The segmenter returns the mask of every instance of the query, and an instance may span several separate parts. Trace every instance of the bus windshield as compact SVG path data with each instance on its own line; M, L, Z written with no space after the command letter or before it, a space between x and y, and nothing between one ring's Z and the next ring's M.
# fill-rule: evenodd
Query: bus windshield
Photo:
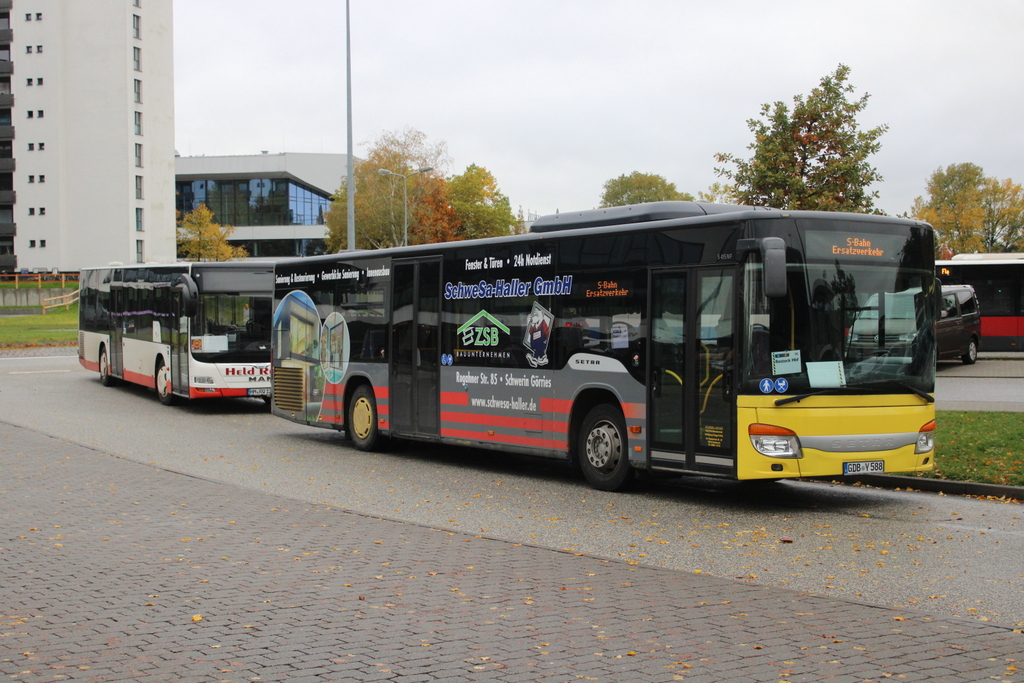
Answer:
M199 306L191 331L191 355L198 361L209 363L229 363L266 362L269 357L270 348L272 300L270 296L205 293L199 297Z
M928 264L932 248L924 230L906 226L847 222L831 231L828 223L817 222L812 229L801 230L801 221L795 221L796 233L803 243L803 262L794 262L795 249L789 248L787 271L788 293L785 298L769 299L760 291L761 265L750 261L745 268L747 349L743 367L743 390L750 393L766 393L765 378L784 385L789 395L811 392L842 393L847 389L863 393L890 393L900 385L910 392L934 391L934 361L935 281Z

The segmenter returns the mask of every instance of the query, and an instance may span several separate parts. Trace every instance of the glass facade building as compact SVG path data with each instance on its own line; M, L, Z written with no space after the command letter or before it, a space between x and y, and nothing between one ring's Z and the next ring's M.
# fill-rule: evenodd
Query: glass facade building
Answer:
M330 206L331 199L293 180L261 178L247 179L231 179L180 181L176 183L176 207L181 216L195 209L202 202L213 212L216 221L222 225L241 226L325 225L324 217Z

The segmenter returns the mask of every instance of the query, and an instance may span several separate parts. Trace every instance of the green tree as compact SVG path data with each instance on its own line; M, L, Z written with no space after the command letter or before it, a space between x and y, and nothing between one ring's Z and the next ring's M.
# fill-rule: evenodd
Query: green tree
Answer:
M386 132L372 142L367 156L354 164L356 232L356 247L373 249L403 244L405 206L403 202L406 191L402 184L407 183L410 244L416 235L433 234L437 230L427 230L417 222L425 219L419 203L426 198L445 194L443 170L449 162L445 143L430 144L424 133L408 128L399 132ZM344 178L341 188L333 195L331 207L325 218L328 228L326 240L330 251L339 251L347 247L347 189ZM416 174L406 179L380 174L381 168L404 176L426 166L432 168L430 172Z
M705 191L698 191L698 201L702 202L726 204L734 204L738 203L735 188L731 185L715 182Z
M867 159L880 148L879 138L889 129L883 125L864 131L857 126L856 116L866 108L869 97L866 93L858 99L849 99L855 88L847 82L850 68L840 63L835 72L823 78L807 97L800 95L794 96L792 111L783 101L762 105L759 119L749 119L747 124L755 139L748 147L754 153L750 159L740 159L731 154L720 153L715 155L717 163L735 165L735 168L717 167L714 172L730 181L735 187L738 203L779 208L861 212L873 212L877 193L867 189L883 178Z
M628 175L623 175L605 182L603 186L604 190L601 196L600 207L603 208L660 201L677 200L693 201L693 196L686 193L679 192L675 185L660 175L635 171Z
M194 261L224 261L246 257L248 254L244 247L231 245L227 240L234 233L235 227L215 223L213 213L204 203L200 203L197 207L182 217L177 228L177 253L179 258Z
M511 234L519 221L512 212L509 199L501 192L493 175L485 168L472 164L462 174L450 177L447 182L450 203L458 219L457 236L461 239L469 239L499 236Z
M957 253L1013 251L1024 247L1024 190L1010 179L1002 180L985 176L983 169L974 163L960 163L937 169L930 177L927 184L927 198L917 197L911 210L911 216L930 223L936 230L936 247L938 256L947 257Z

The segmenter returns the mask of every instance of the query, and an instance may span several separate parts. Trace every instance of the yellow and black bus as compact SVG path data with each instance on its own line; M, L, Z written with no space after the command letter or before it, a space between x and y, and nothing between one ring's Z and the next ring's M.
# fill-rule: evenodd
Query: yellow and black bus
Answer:
M933 469L936 286L932 228L923 222L870 215L787 211L686 202L663 202L547 216L536 221L527 235L336 254L277 262L273 344L273 413L296 422L345 430L359 449L373 449L386 437L503 450L573 460L596 489L618 490L628 485L637 469L748 480Z

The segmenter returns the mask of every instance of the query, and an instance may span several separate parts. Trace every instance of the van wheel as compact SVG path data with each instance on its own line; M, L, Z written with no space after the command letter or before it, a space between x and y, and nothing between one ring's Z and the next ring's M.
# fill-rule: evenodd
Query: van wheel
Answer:
M349 436L356 448L365 451L371 450L383 442L383 438L378 429L378 417L376 403L372 389L369 385L363 384L356 388L348 405L347 430Z
M978 355L978 344L976 340L972 338L969 342L967 352L961 356L962 362L968 365L973 364L976 362Z
M608 404L601 404L591 409L582 424L578 446L578 459L585 478L593 488L606 491L620 491L626 489L633 481L635 472L628 460L628 440L625 423L621 410Z
M169 406L173 404L175 398L172 392L171 374L168 366L160 358L157 362L155 377L156 390L160 401L163 405Z
M110 387L115 385L117 381L110 373L108 357L106 348L104 347L100 350L99 365L99 372L101 384L106 387Z

